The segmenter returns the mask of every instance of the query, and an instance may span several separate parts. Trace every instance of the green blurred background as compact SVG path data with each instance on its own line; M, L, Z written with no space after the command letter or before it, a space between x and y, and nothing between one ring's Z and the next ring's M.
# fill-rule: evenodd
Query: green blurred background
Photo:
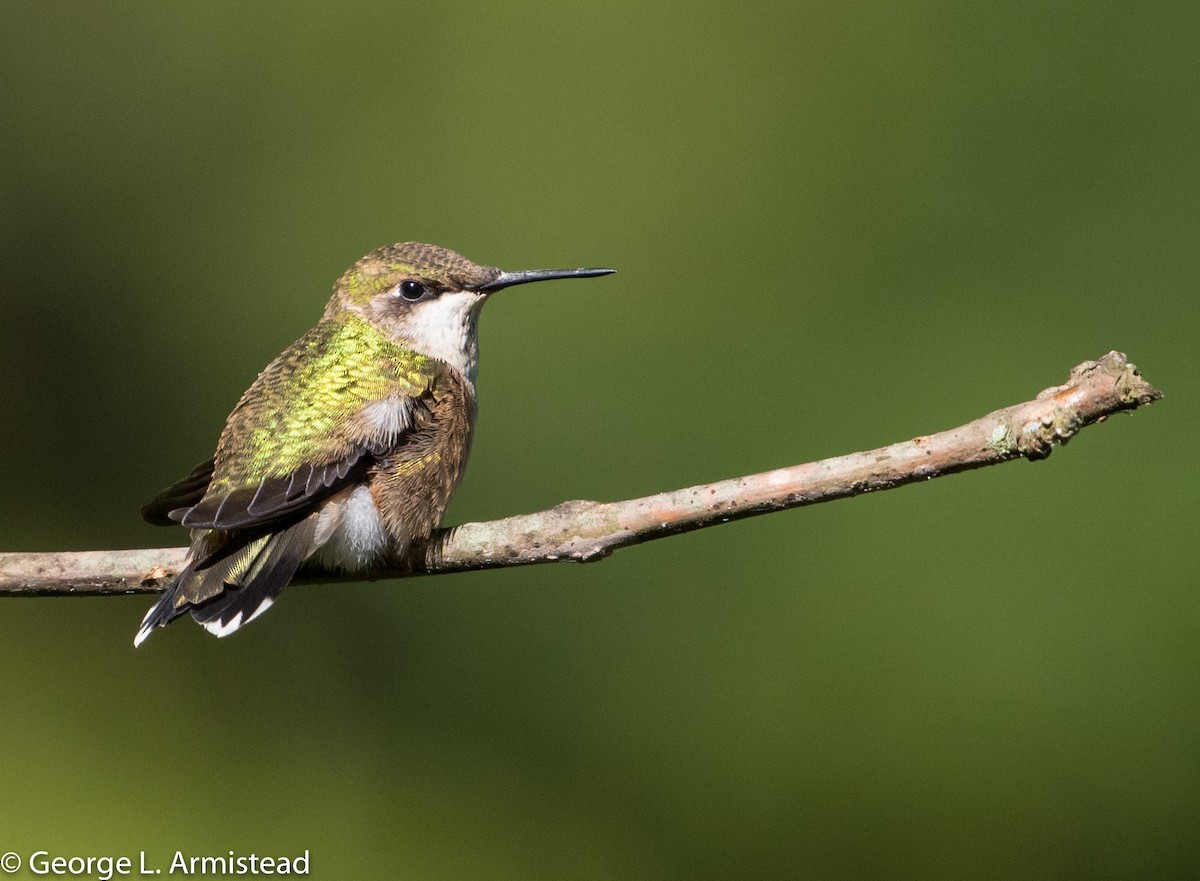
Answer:
M1018 463L866 498L761 518L630 549L604 561L375 584L296 588L262 621L222 642L182 621L134 652L131 637L151 598L0 600L0 851L135 855L166 866L173 852L311 854L312 876L331 879L1172 878L1200 873L1200 598L1196 590L1195 370L1200 186L1200 8L1194 3L572 3L6 3L0 11L0 407L0 550L59 550L182 545L185 535L143 525L139 505L210 452L230 407L260 369L318 318L334 278L366 251L397 240L428 240L505 268L613 264L615 278L504 294L483 315L480 432L450 521L501 517L575 498L618 499L879 445L952 426L1061 382L1073 364L1121 348L1168 397L1162 404L1092 429L1044 463Z

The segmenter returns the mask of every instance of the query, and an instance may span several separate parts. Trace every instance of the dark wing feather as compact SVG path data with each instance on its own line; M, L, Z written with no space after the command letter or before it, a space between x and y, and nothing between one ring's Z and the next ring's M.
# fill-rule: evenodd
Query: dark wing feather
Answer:
M271 526L313 507L323 499L362 479L375 460L370 450L362 446L340 460L322 465L303 465L289 475L263 479L257 486L241 487L220 495L211 495L195 503L178 517L178 522L189 528L242 529L257 529Z
M210 458L195 467L188 475L159 493L141 509L142 518L153 525L168 526L177 525L179 519L170 517L172 511L192 507L201 501L213 476L214 466L214 459Z

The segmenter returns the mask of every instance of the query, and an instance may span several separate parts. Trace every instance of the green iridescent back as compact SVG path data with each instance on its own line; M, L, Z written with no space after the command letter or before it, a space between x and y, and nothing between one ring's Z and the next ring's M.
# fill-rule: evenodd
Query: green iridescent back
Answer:
M214 477L206 495L212 497L259 483L264 478L285 477L305 465L318 465L342 459L354 450L361 439L351 436L348 421L368 403L402 394L417 399L434 385L441 367L436 361L391 342L365 320L345 313L337 317L324 319L282 353L260 374L231 413L217 449Z

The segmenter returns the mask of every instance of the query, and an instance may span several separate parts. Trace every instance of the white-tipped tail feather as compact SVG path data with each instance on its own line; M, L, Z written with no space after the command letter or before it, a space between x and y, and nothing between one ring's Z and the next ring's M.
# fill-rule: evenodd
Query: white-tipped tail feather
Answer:
M210 633L219 638L225 637L236 631L256 618L268 609L274 602L274 597L266 597L253 612L243 618L244 613L240 611L229 621L222 623L219 619L202 623L203 627Z
M243 545L214 550L198 567L194 559L189 562L146 615L135 639L135 646L140 645L155 628L165 625L186 612L211 633L219 637L228 635L264 612L292 579L302 562L312 553L318 518L313 514L280 531L255 538Z
M389 548L391 539L379 516L368 486L359 485L327 500L320 511L282 531L259 539L198 569L190 561L145 616L133 642L137 647L156 629L187 611L204 628L219 638L231 634L266 611L305 559L315 556L323 565L355 572L373 565Z
M144 617L140 627L134 639L134 648L140 646L144 641L153 631L156 625L149 622L150 617L158 606L152 606Z

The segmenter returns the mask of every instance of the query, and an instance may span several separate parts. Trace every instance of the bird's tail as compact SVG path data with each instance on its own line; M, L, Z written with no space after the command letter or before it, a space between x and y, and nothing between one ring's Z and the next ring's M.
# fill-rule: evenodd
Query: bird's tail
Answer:
M135 647L140 645L155 628L164 626L188 611L197 622L218 637L226 636L265 611L292 579L302 562L312 552L312 542L316 529L316 517L309 516L280 531L260 536L227 550L202 555L194 545L188 563L146 615L134 640Z

